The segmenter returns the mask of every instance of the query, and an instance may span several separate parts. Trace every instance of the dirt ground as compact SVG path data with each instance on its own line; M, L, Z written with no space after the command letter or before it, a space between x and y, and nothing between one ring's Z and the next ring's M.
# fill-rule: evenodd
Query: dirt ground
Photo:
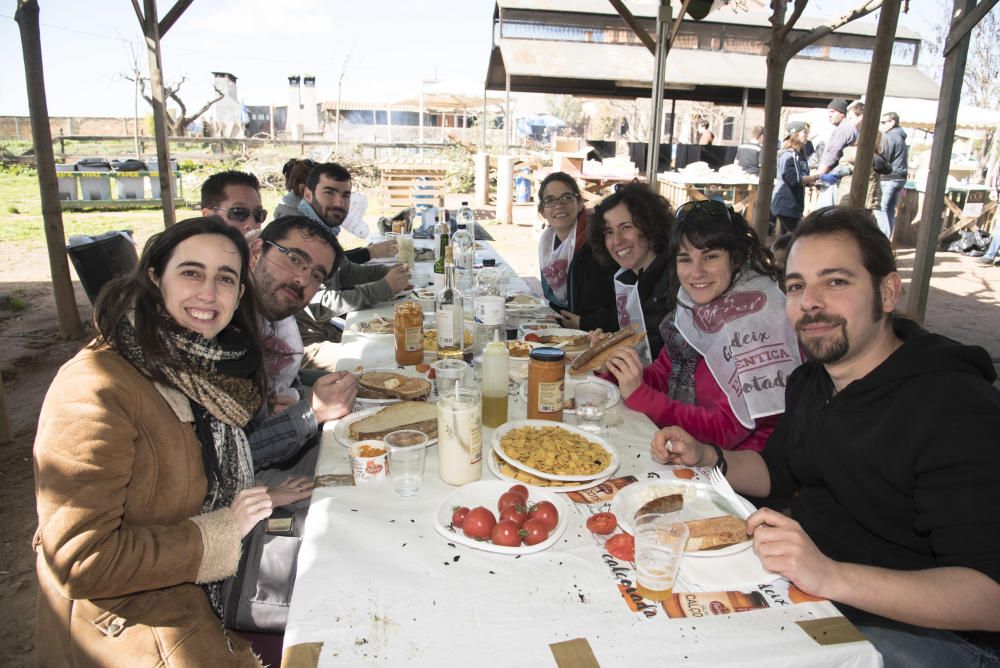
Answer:
M0 661L5 666L32 665L34 640L35 574L31 540L36 524L31 450L40 406L48 386L61 365L83 345L93 331L87 326L88 337L81 341L59 341L45 245L8 243L0 247L0 367L14 434L14 442L0 446L0 506L3 510L2 536L0 540L0 589L4 605L0 606ZM937 258L930 292L926 322L928 328L964 342L985 346L1000 369L1000 269L981 266L972 259L942 252ZM530 226L536 215L531 207L516 207L514 226L487 225L500 252L524 277L534 279L538 276L536 244ZM904 278L908 283L914 255L913 249L899 249L898 256ZM90 322L91 306L77 281L76 296L82 322ZM23 310L13 310L11 301L26 304ZM478 211L480 220L492 217L491 212Z

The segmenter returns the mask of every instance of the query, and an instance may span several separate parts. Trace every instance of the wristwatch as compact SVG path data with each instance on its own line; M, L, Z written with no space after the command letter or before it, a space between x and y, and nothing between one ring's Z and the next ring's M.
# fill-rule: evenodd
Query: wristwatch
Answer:
M726 475L728 468L728 466L722 450L719 446L710 443L710 447L712 447L715 452L717 457L717 461L714 468L718 468L723 475Z

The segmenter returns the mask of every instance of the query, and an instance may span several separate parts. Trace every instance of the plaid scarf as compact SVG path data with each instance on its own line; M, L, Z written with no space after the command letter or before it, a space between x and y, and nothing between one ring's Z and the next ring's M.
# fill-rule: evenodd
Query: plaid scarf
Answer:
M208 490L201 510L205 513L230 506L238 491L254 485L253 463L248 441L243 428L257 412L262 400L252 375L260 363L260 354L249 346L250 338L236 327L230 326L211 341L181 326L168 317L159 332L160 339L171 358L181 363L180 367L167 367L148 360L136 340L131 317L115 343L116 349L145 376L154 367L170 380L171 385L185 395L191 404L196 435L201 444ZM203 585L217 614L222 615L222 580Z

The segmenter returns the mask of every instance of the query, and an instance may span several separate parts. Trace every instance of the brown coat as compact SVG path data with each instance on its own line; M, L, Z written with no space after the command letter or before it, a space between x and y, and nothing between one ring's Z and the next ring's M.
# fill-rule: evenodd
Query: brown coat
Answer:
M36 634L38 662L45 666L259 666L243 638L227 637L198 582L217 580L235 573L240 553L240 534L229 509L200 514L207 487L200 446L190 422L190 404L178 392L152 384L114 351L84 349L61 369L47 393L40 416L34 451L39 526L35 539L39 593Z

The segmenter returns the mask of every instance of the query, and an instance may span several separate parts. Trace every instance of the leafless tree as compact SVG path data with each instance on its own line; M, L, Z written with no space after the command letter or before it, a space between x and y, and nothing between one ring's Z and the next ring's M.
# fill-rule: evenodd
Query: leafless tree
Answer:
M800 51L846 24L870 14L881 6L882 0L865 0L849 12L801 35L793 35L792 31L808 4L808 0L797 0L789 12L790 0L771 0L771 36L767 58L767 71L765 95L765 146L777 146L779 140L784 78L788 63ZM775 151L764 151L762 155L757 198L754 214L753 226L760 238L765 238L768 231L771 197L773 192L777 157Z

